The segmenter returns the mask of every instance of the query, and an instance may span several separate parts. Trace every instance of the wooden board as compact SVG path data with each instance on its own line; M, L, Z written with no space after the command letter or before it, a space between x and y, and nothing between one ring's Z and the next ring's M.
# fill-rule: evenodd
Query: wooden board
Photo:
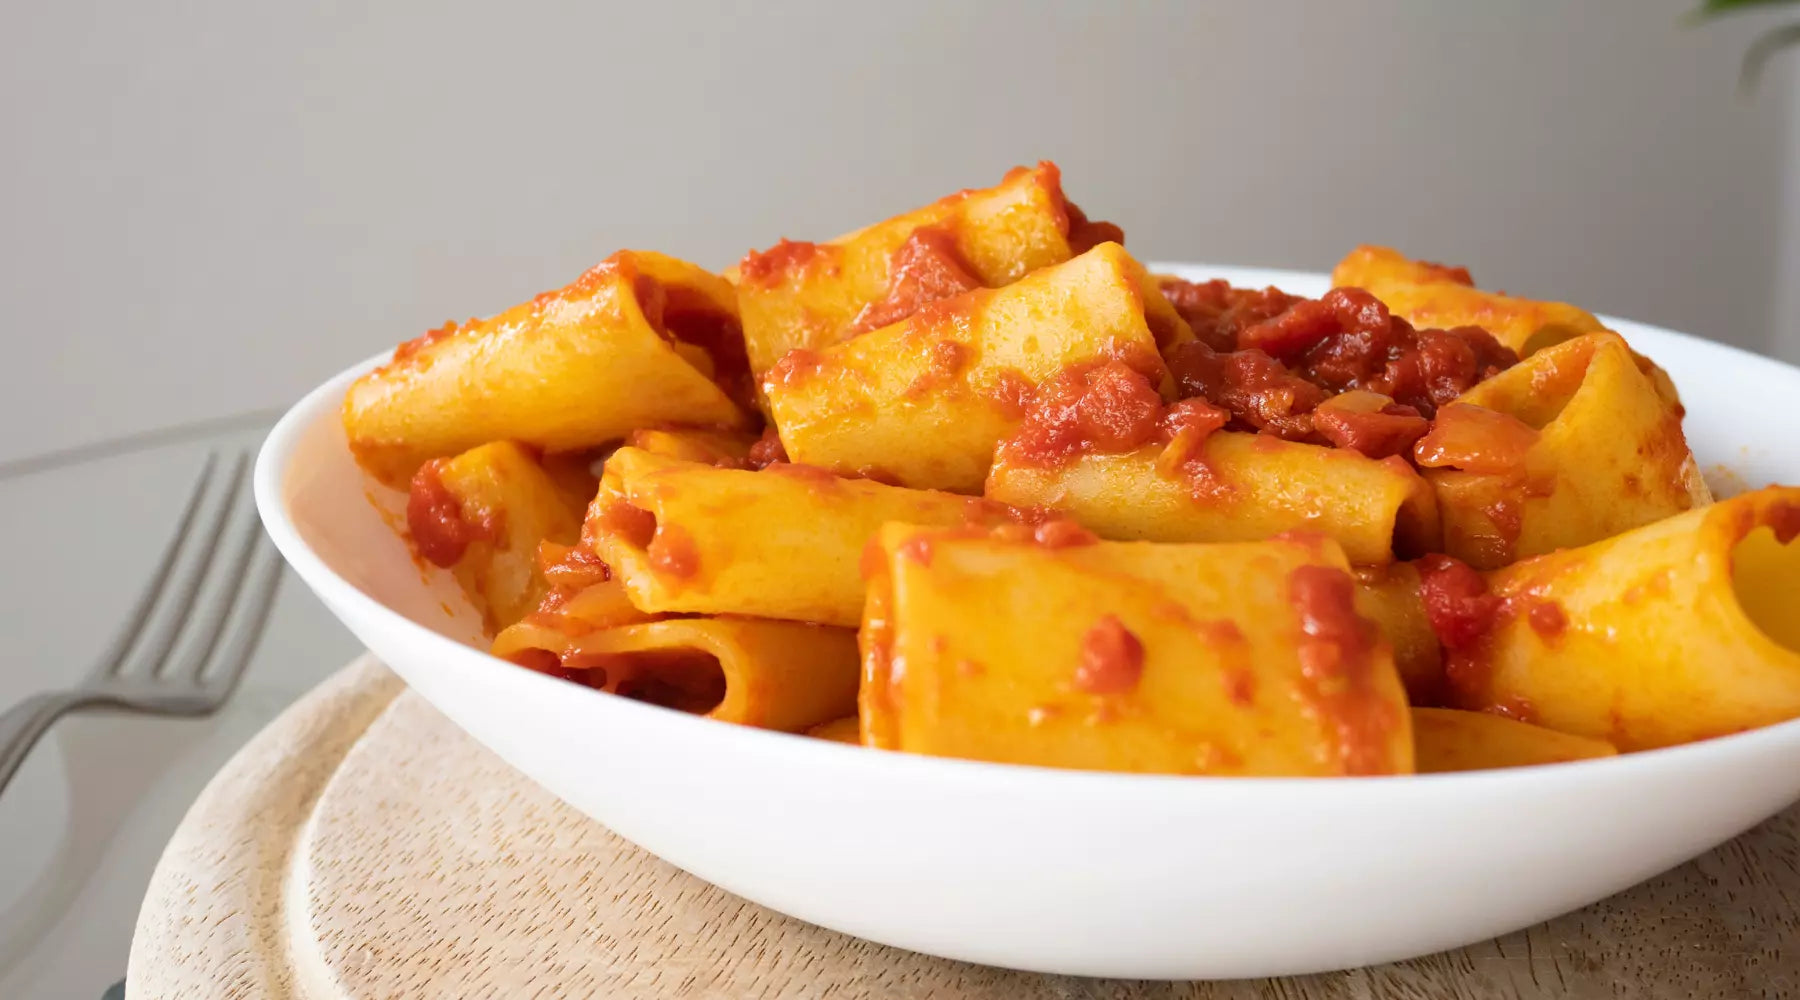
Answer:
M1135 983L1025 974L936 959L862 941L779 915L721 891L631 846L523 778L451 724L374 661L363 658L304 699L241 751L194 805L158 866L138 920L126 991L131 1000L204 997L336 1000L414 997L715 997L1200 998L1279 1000L1651 997L1715 998L1800 996L1800 807L1673 872L1577 913L1492 942L1405 963L1297 979L1208 983Z

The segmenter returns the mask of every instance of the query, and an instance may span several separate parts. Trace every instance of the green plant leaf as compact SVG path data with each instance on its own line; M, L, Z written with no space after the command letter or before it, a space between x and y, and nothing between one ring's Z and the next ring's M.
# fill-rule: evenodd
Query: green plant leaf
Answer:
M1783 50L1800 44L1800 22L1773 28L1759 36L1746 51L1741 64L1739 85L1741 92L1751 92L1756 88L1766 65L1771 58Z
M1690 15L1696 19L1706 19L1746 11L1795 3L1797 0L1703 0L1701 6Z

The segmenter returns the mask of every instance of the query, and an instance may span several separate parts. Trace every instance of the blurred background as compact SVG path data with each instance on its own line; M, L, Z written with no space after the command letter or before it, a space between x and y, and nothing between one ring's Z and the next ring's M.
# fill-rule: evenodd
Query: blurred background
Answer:
M1673 327L1800 360L1800 55L1779 56L1754 94L1736 93L1739 56L1780 13L1695 26L1682 18L1695 0L1588 0L1580 4L1000 2L677 4L424 2L269 4L222 0L10 4L0 16L0 309L12 358L0 371L0 460L150 427L287 403L341 367L447 319L486 314L569 279L618 246L658 248L718 268L782 236L822 239L962 187L992 184L1012 164L1057 159L1071 195L1092 213L1121 223L1139 256L1323 269L1359 240L1470 266L1483 283Z

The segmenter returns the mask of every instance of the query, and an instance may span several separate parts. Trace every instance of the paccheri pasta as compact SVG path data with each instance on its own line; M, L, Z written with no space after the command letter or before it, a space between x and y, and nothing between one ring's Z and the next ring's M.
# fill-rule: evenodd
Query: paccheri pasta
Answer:
M778 242L720 275L650 251L620 251L566 287L487 319L447 325L407 342L346 394L343 421L353 452L373 479L409 489L408 534L418 556L451 572L489 627L495 656L605 692L726 721L892 751L1079 769L1232 776L1382 775L1555 763L1709 738L1800 715L1800 488L1771 487L1714 503L1684 437L1681 402L1668 375L1585 310L1477 289L1468 272L1368 246L1349 253L1321 298L1153 275L1127 252L1120 227L1092 220L1066 198L1058 168L1046 162L835 239Z

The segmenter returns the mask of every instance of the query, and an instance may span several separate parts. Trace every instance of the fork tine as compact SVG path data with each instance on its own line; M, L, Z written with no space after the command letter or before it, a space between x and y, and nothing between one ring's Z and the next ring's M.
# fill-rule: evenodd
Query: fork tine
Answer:
M200 507L217 470L218 452L209 450L193 489L185 502L174 533L161 554L149 581L132 606L126 620L96 663L93 676L101 677L118 674L126 660L126 655L142 634L158 595L162 592L179 554L186 545Z
M230 499L230 507L221 515L221 529L234 516L241 522L232 551L221 558L226 569L216 584L209 579L199 604L199 616L192 622L190 650L179 663L168 667L169 673L188 681L198 681L217 648L232 608L238 601L263 532L253 507L249 490L245 487Z
M193 610L199 590L209 572L220 539L221 529L230 516L232 499L241 487L247 468L246 456L240 452L233 462L224 497L217 505L194 547L197 551L188 559L158 600L134 660L148 664L148 669L139 672L142 677L160 673Z
M258 647L285 572L285 564L269 538L259 532L256 545L256 566L248 583L240 589L237 599L233 601L232 616L235 625L212 669L202 675L202 683L208 694L216 699L215 704L223 702L237 686L252 655Z

